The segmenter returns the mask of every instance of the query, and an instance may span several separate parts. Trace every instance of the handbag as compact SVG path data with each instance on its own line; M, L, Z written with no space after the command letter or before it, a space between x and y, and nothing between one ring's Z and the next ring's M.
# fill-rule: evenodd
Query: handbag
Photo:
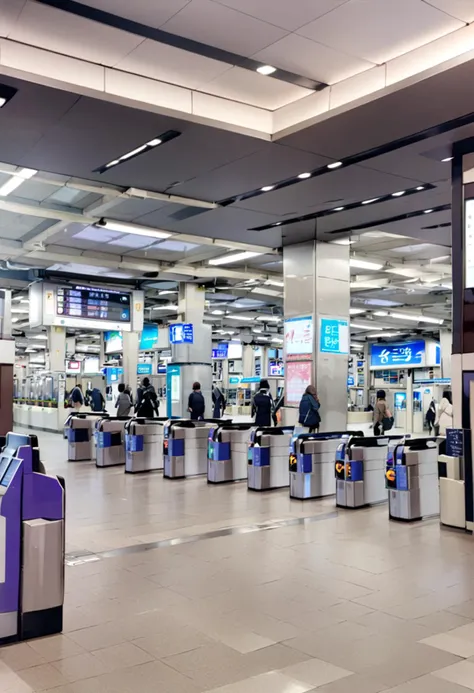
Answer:
M394 421L394 417L392 416L387 416L382 419L382 423L383 431L388 431L392 429L393 427Z

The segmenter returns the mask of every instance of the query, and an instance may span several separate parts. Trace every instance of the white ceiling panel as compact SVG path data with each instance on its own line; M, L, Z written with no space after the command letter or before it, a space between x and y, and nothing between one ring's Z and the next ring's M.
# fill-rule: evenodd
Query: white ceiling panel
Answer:
M293 33L252 56L256 59L280 68L320 81L331 84L341 81L373 67L373 63L348 55L332 48L294 33Z
M158 28L190 2L190 0L159 0L159 2L150 2L150 0L115 0L78 0L81 4L114 14L155 28Z
M283 28L292 31L331 11L348 0L285 0L281 1L275 0L213 0L218 3Z
M428 4L445 12L449 15L462 21L470 23L474 21L474 2L471 0L427 0Z
M335 10L299 29L297 33L336 49L376 63L382 63L436 39L464 26L462 22L419 0L351 0Z
M150 40L146 40L116 64L119 69L192 89L198 88L230 69L228 64L197 55L180 49Z
M278 27L216 3L209 0L193 0L165 24L161 28L172 33L245 56L249 56L283 37L286 32Z
M19 16L24 5L24 0L2 0L0 7L0 36L4 37L7 36Z
M122 31L40 4L28 1L20 17L9 34L9 38L27 44L51 50L58 53L84 59L91 62L112 66L129 53L143 41L142 37Z
M10 212L0 211L0 234L2 238L12 239L16 240L21 238L25 234L38 226L40 222L37 217L22 215L18 215Z
M273 110L313 93L313 91L261 75L242 68L234 67L205 86L205 92L218 96L268 109Z

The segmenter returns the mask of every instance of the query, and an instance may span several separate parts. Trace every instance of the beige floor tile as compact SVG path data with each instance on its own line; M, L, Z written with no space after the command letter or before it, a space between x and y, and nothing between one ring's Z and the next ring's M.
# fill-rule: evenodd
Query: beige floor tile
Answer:
M313 687L318 687L326 684L350 676L353 672L337 667L327 662L317 659L312 659L301 663L282 669L282 673L290 678L310 684Z
M243 654L263 649L276 644L276 642L252 632L238 631L236 628L234 631L230 631L220 636L219 641Z
M108 623L78 630L69 633L68 637L85 650L92 651L109 647L125 642L127 638L124 632L113 622Z
M142 649L131 643L122 643L117 645L94 651L94 657L104 666L107 671L113 671L124 668L137 666L153 660L153 657Z
M137 646L142 649L156 659L160 659L192 650L205 645L212 644L212 640L195 629L185 627L169 629L167 632L161 632L131 641Z
M428 674L396 687L385 691L385 693L466 693L467 689L464 687L454 683L450 683L431 674ZM324 693L321 689L317 693Z
M388 691L388 688L381 682L364 675L354 674L353 675L339 679L333 682L314 689L318 693L380 693Z
M474 690L474 663L466 661L460 662L433 672L434 676L449 682L457 684L470 690Z
M72 683L81 680L98 676L108 672L110 670L102 660L91 653L84 653L53 662L54 668L58 670L65 680Z
M293 680L280 672L275 671L249 678L221 687L209 691L209 693L306 693L309 691L308 684Z
M45 662L52 662L84 653L84 649L69 637L62 635L57 635L28 641L29 646L39 654Z
M453 629L449 631L449 635L453 637L460 638L467 641L474 643L474 622L466 625Z
M6 664L12 670L17 671L45 663L44 658L27 643L21 643L3 647L0 650L0 661Z
M420 641L423 644L451 653L460 657L467 658L474 655L474 640L469 640L458 637L456 637L449 632L448 633L431 636Z
M68 682L52 664L43 664L25 669L18 672L21 679L32 688L35 693L66 684Z
M453 613L449 611L440 611L417 619L415 622L431 630L433 634L442 633L470 623L471 619Z

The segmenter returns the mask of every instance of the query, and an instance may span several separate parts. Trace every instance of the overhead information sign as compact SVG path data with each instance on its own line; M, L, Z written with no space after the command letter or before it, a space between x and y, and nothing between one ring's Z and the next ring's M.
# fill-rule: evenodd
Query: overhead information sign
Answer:
M425 340L391 344L373 344L371 348L371 368L392 367L424 366L425 360Z
M128 323L131 319L131 295L128 293L80 286L72 287L58 287L57 292L57 315L67 317Z
M348 320L336 318L321 318L320 323L320 352L331 354L348 354L349 350L349 324Z
M176 324L170 325L169 329L170 331L170 344L193 344L193 324L184 324L178 323Z
M150 324L144 326L141 336L139 348L142 351L146 351L155 349L158 345L158 325Z

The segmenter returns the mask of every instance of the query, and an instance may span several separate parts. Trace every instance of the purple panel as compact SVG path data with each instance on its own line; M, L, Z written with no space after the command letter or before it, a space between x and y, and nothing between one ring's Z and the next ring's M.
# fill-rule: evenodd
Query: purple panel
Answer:
M47 520L60 520L64 518L63 490L57 478L49 477L42 474L33 473L24 475L23 500L23 521L41 518Z
M20 464L2 500L0 514L6 518L6 543L5 552L6 568L5 583L0 583L0 613L7 613L19 610L20 567L21 559L21 496L22 488L23 466Z

